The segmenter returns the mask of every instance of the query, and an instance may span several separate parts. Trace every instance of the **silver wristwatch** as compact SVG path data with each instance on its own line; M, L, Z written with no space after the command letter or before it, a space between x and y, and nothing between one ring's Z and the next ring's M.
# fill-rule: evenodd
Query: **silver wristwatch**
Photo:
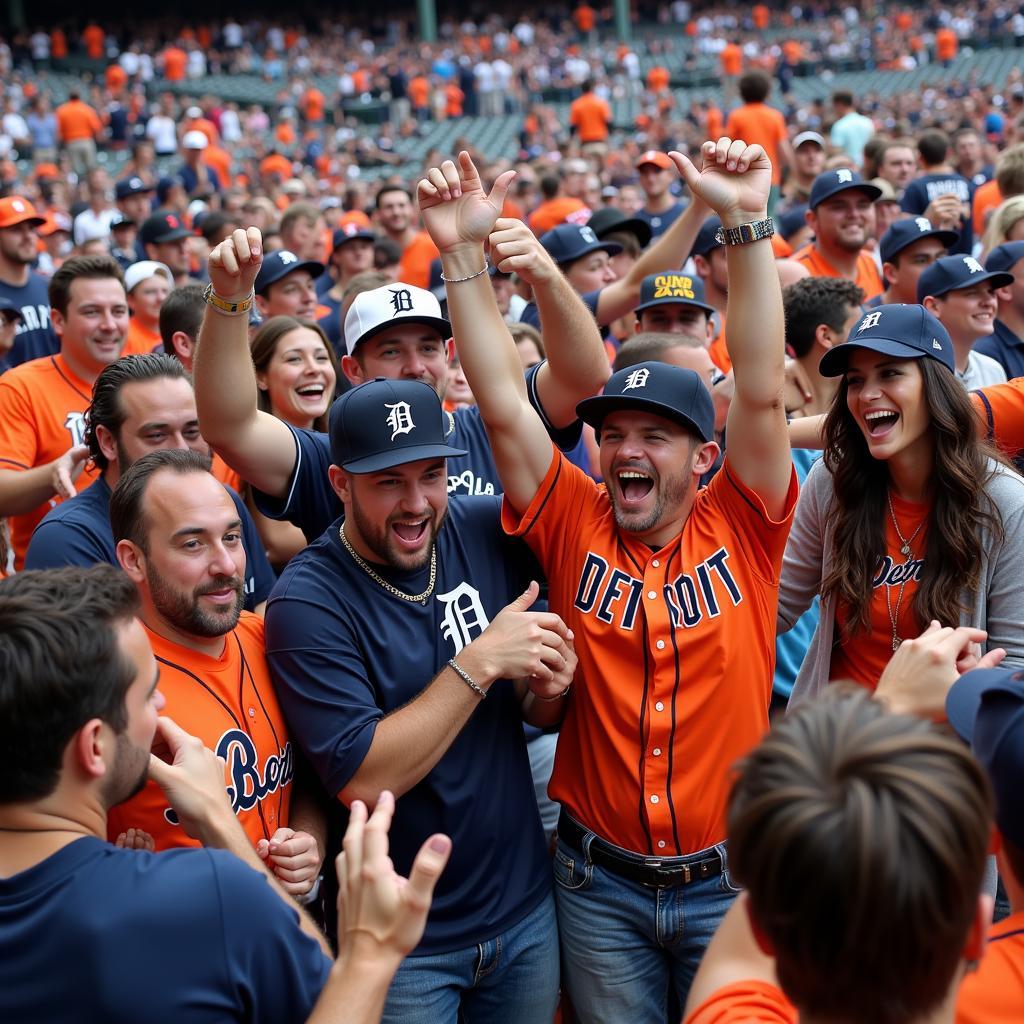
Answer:
M716 231L715 238L719 244L730 245L741 245L772 237L776 233L773 219L769 217L762 220L744 224L734 227L721 227Z

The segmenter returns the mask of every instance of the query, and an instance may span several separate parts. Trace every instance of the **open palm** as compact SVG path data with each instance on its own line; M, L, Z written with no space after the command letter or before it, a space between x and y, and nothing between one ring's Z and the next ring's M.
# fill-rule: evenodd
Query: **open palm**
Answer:
M487 239L500 215L508 188L515 173L509 170L499 176L489 194L485 193L476 168L468 153L464 151L459 154L459 165L447 160L439 167L431 167L417 187L418 201L425 228L439 251L443 252L467 244L481 244Z

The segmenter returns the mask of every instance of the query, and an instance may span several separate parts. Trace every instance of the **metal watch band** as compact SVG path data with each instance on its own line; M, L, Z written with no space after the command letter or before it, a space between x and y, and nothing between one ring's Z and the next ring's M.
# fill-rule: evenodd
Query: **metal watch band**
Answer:
M765 219L740 225L735 227L719 227L714 238L721 244L730 245L741 245L772 237L775 233L774 220L770 217Z

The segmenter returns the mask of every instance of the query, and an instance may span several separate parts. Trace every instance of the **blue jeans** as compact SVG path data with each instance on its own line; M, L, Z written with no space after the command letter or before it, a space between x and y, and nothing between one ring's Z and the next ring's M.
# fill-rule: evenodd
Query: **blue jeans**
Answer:
M465 949L441 954L407 957L401 965L389 990L382 1020L383 1024L475 1024L551 1024L557 1004L559 985L559 961L556 916L553 897L549 894L521 921L498 936Z
M593 862L559 838L554 857L557 908L565 987L581 1024L663 1024L667 1020L669 985L673 985L682 1008L703 952L739 890L730 880L727 868L720 875L683 886L659 889L632 882ZM715 847L725 859L725 845ZM709 850L683 860L698 859ZM586 850L590 833L583 843Z

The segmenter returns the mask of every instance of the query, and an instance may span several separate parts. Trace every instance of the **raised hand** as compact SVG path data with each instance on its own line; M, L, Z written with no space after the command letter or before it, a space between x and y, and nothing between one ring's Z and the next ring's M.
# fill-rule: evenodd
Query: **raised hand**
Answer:
M693 194L705 202L722 220L727 227L762 219L766 216L768 199L771 187L771 164L762 147L723 137L716 142L706 141L701 148L701 165L699 171L685 154L674 151L668 154Z
M88 445L74 445L51 464L52 472L52 485L54 493L61 498L68 499L76 495L77 491L74 482L81 474L90 456L90 450Z
M251 294L263 260L262 234L258 228L250 227L244 230L237 229L211 251L208 263L209 276L215 294L228 301L244 300Z
M482 244L491 232L501 212L509 186L514 177L515 171L504 171L496 180L489 194L484 192L477 169L466 150L458 154L458 166L451 160L444 161L440 167L432 167L417 185L417 197L425 228L441 254Z
M257 855L268 864L286 892L293 896L304 896L311 890L319 874L321 859L316 838L309 834L282 827L277 830L270 840L263 839L258 842L256 848Z
M515 273L530 285L534 287L560 274L557 266L534 234L522 221L511 218L498 218L489 237L492 263L505 273Z

